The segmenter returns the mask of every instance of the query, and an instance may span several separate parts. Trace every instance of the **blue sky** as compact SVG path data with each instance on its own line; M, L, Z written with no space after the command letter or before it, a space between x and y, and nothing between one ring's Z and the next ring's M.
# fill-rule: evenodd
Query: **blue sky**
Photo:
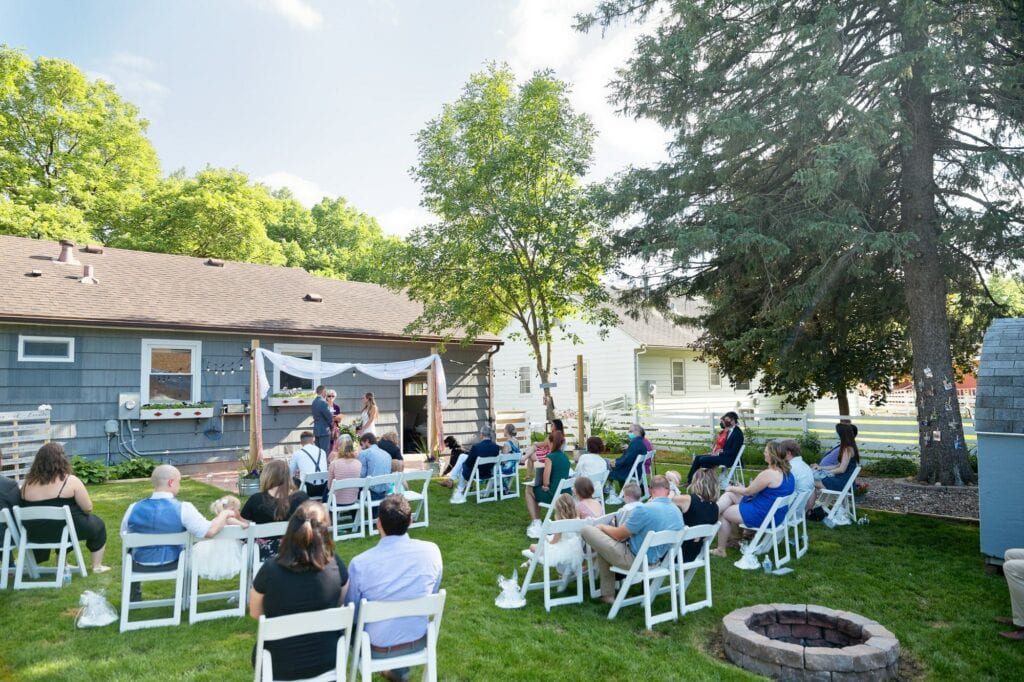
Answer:
M419 206L419 188L408 172L415 161L414 135L445 103L457 98L466 79L488 60L507 61L521 78L547 66L573 85L573 105L591 116L600 133L591 179L602 179L629 164L647 164L661 157L666 135L651 122L634 122L616 114L607 100L607 83L628 56L640 27L619 27L605 34L580 35L571 29L573 14L594 4L585 0L203 0L3 0L0 4L0 42L26 50L29 55L67 58L92 76L110 80L150 121L149 133L166 173L183 167L190 173L209 165L238 168L272 186L289 186L307 206L325 195L342 196L379 219L386 231L402 235L430 218Z

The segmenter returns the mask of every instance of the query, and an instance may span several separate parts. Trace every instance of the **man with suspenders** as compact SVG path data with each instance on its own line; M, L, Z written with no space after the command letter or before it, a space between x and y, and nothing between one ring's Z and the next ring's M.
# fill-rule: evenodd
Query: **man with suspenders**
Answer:
M301 447L292 456L289 461L289 468L292 476L297 482L302 478L314 473L327 472L327 455L324 450L316 445L313 433L309 431L303 431L300 436ZM326 484L306 484L306 492L311 499L318 499L322 501L326 492Z

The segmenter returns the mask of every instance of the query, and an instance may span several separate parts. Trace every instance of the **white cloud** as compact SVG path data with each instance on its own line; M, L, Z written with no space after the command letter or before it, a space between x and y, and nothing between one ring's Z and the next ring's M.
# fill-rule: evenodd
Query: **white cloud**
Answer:
M258 5L266 10L279 15L286 19L290 24L305 30L314 30L320 27L324 21L323 15L305 0L257 0Z
M88 77L95 79L104 80L114 85L120 95L144 111L151 112L159 110L162 101L170 93L170 89L154 78L154 72L158 70L156 64L143 56L125 52L117 52L102 60L99 65L99 69L86 71Z
M404 238L417 228L436 221L436 216L429 211L420 207L398 207L376 217L384 232Z
M338 194L328 192L315 182L288 172L278 171L255 179L255 182L263 184L275 189L288 188L298 202L307 207L311 207L320 202L325 196L332 199L337 198Z

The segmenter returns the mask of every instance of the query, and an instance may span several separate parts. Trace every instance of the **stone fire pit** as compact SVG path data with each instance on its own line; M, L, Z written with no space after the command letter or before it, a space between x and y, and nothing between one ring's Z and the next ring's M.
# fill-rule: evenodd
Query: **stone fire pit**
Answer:
M798 604L766 604L737 609L724 617L722 626L725 652L730 661L744 669L773 678L791 680L890 680L898 677L900 646L893 633L876 622L850 612L833 610L822 606Z

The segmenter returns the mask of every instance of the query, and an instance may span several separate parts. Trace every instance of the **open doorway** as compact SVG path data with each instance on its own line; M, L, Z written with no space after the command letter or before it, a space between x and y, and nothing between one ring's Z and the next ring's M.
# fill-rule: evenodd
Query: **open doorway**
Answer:
M422 373L404 380L402 391L402 450L404 454L421 453L429 452L429 383L427 373Z

